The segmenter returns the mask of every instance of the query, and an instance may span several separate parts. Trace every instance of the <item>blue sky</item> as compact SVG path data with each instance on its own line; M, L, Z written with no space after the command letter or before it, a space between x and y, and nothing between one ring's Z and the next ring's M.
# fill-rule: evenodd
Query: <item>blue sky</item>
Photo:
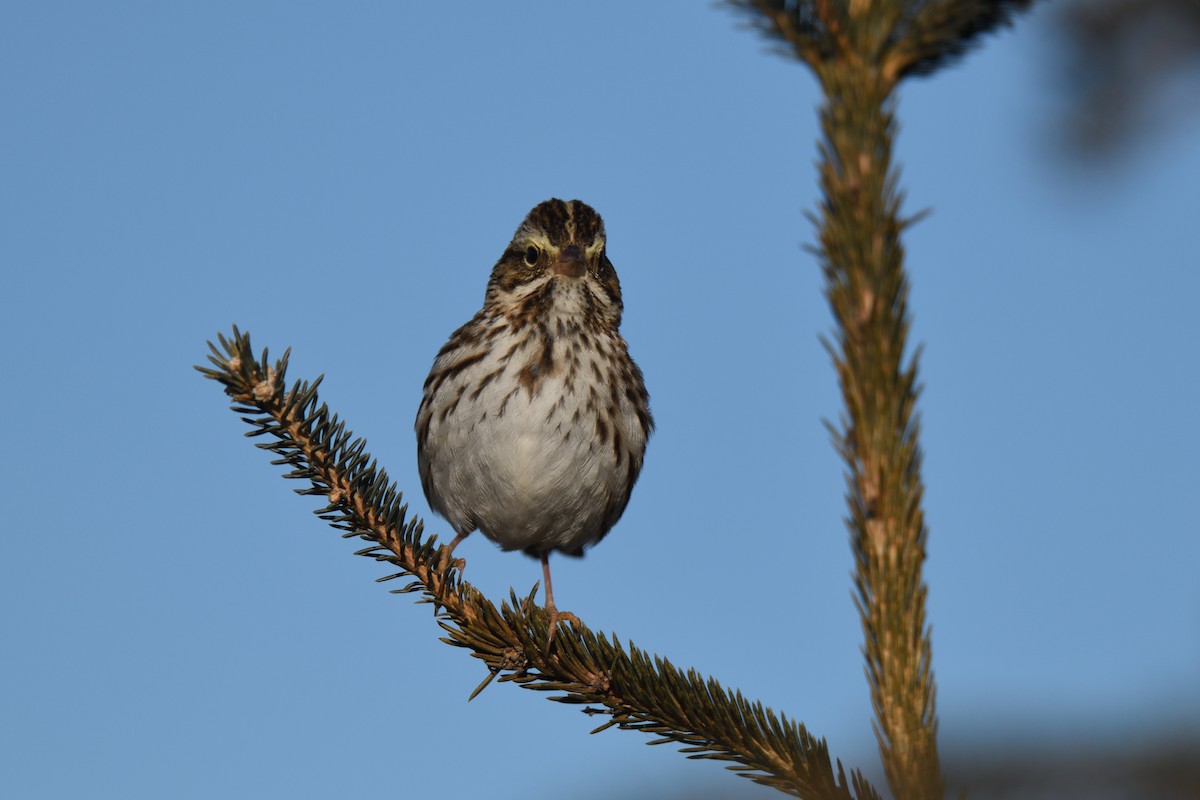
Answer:
M645 373L658 425L633 502L614 532L584 559L553 562L559 607L802 720L848 762L874 769L873 747L844 526L841 468L821 422L840 413L835 377L817 338L831 329L803 211L815 207L816 84L800 65L776 57L730 13L706 3L318 4L9 3L0 12L0 262L4 270L5 448L0 596L0 795L26 798L428 795L449 785L461 796L597 797L643 785L660 794L702 784L733 793L742 781L616 730L588 738L594 719L504 684L467 703L482 666L439 640L431 612L372 583L382 572L316 519L248 440L217 386L195 374L206 341L236 322L276 353L291 345L293 378L325 374L324 396L384 464L422 516L412 425L423 379L444 338L479 307L489 270L529 207L550 196L580 197L603 213L627 305L623 331ZM943 742L1009 744L1031 735L1096 741L1183 723L1200 715L1200 525L1197 521L1200 282L1193 235L1200 160L1193 127L1161 135L1118 170L1085 173L1048 144L1055 113L1053 42L1041 13L993 39L954 68L901 91L899 154L908 211L934 211L907 236L915 339L925 343L922 398L930 549L927 575ZM500 552L478 535L461 545L469 579L494 598L527 591L540 576L536 560Z

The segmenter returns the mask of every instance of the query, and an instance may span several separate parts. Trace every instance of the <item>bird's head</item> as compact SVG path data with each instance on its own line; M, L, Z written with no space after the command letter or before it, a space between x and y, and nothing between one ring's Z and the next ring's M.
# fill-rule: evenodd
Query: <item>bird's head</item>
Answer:
M617 274L606 254L606 238L602 218L593 208L578 200L565 201L555 198L536 205L526 217L493 270L486 293L485 306L507 315L542 316L552 313L564 315L580 314L586 319L615 327L619 325L623 306Z

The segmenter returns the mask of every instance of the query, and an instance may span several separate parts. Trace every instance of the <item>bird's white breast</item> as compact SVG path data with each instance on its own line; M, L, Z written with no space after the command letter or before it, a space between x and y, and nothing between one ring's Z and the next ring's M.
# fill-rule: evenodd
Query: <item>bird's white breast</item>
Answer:
M502 318L490 322L487 353L446 380L437 391L455 393L466 386L452 412L444 417L435 413L430 417L427 445L431 502L459 531L477 528L505 549L560 550L574 553L603 536L611 525L613 500L620 497L617 516L624 505L630 474L637 475L647 434L625 392L616 390L626 352L617 332L594 333L584 340L569 292L542 322L551 336L540 339L525 328L515 330Z

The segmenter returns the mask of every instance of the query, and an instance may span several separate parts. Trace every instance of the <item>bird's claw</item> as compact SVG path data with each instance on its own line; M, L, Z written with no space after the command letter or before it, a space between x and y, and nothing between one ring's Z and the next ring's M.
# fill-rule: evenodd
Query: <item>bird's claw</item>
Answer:
M546 610L549 616L548 625L548 636L544 656L548 658L550 654L559 622L567 622L575 626L582 625L579 619L574 613L567 611L559 611L553 606L548 606Z
M438 563L438 571L444 574L453 568L457 568L461 576L466 564L465 559L452 557L452 548L448 546L443 548Z

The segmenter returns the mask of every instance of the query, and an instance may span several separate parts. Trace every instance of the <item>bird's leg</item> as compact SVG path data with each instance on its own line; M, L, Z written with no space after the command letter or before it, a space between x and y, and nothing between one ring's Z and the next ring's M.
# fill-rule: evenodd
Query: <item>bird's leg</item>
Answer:
M548 656L557 630L557 624L560 619L580 624L578 617L570 612L561 612L556 608L553 597L549 563L549 553L542 553L541 560L543 569L546 601L545 608L549 615L549 631L545 654Z
M461 572L465 567L465 561L462 559L451 559L452 553L459 543L469 535L470 531L458 533L448 546L444 546L441 550L438 570L444 572L453 567L457 567Z

